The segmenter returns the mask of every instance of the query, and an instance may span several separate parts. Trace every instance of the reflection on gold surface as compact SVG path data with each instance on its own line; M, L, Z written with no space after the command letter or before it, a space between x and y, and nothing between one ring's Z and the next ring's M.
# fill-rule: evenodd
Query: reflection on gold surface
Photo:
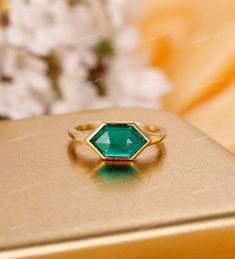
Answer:
M87 150L85 146L77 143L71 142L68 147L68 155L74 167L78 167L83 169L86 175L93 178L99 182L106 184L120 184L129 182L133 182L144 177L149 175L152 171L157 172L159 171L163 163L165 158L166 152L164 145L161 143L152 147L152 148L145 152L145 155L140 157L134 161L105 161L98 158L94 157L90 150Z
M102 164L101 162L99 167L96 171L96 177L101 181L107 183L113 183L113 182L117 183L121 183L124 181L129 181L133 180L137 177L138 171L138 167L132 162L103 162Z

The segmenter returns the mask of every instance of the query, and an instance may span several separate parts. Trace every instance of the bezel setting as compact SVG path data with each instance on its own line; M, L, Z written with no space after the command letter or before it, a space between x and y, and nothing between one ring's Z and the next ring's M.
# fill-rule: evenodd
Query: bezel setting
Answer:
M135 122L103 122L99 124L97 128L86 137L85 142L98 154L101 159L106 160L133 160L148 146L151 142L150 138L145 134ZM131 157L107 157L102 154L99 150L99 149L94 146L91 142L92 139L104 126L109 125L129 125L133 127L146 141L143 145L143 146L138 149Z

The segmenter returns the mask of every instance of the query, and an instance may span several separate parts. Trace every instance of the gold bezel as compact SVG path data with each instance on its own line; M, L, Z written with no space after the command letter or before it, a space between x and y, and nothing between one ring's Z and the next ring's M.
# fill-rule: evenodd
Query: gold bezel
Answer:
M110 121L112 122L107 121L109 122L103 122L99 124L97 128L93 131L85 138L85 142L98 154L101 159L106 160L122 160L131 161L135 159L151 142L150 138L147 136L135 122L131 122L121 121L116 122ZM133 126L141 135L145 138L146 142L133 156L129 158L123 157L124 158L118 157L107 157L103 156L100 152L90 141L103 127L104 126L108 124L116 124L114 125L121 124L125 124Z

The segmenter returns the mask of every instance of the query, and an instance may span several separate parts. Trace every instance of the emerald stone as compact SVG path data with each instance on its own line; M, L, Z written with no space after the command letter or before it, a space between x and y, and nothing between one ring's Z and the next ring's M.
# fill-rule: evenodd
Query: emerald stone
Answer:
M99 131L89 140L92 145L106 158L126 158L126 159L130 158L136 154L147 142L147 141L139 131L131 124L118 123L112 124L113 123L103 125Z

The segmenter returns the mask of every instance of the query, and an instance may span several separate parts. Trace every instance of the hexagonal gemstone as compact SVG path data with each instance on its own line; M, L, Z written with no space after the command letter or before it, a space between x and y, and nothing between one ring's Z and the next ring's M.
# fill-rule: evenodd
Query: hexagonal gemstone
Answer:
M106 158L126 158L126 159L130 158L134 155L145 145L147 141L137 129L131 124L106 124L90 139L90 143Z

